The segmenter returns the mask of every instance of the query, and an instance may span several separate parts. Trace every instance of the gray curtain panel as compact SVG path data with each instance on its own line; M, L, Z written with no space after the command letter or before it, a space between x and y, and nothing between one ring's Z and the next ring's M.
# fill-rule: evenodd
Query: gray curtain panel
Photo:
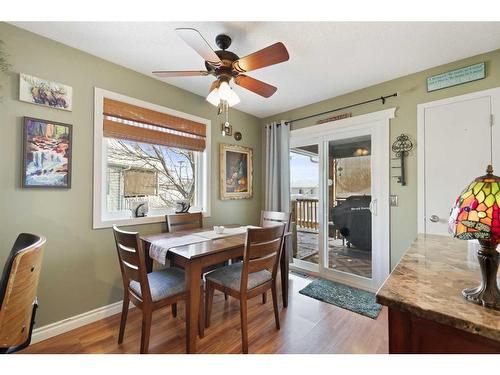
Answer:
M279 123L274 122L265 126L266 136L265 147L265 210L272 211L290 212L290 174L289 149L290 127L284 120ZM287 237L287 247L290 260L292 260L291 242L291 238Z

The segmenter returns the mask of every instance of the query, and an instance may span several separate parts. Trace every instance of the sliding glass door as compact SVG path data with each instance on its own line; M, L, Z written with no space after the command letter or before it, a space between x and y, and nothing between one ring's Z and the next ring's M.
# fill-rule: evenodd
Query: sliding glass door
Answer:
M293 253L294 263L298 266L304 269L317 272L319 268L319 213L318 215L319 201L320 173L319 168L319 148L318 144L302 145L290 149L290 172L291 204L293 227Z
M381 284L389 272L389 179L388 128L378 122L366 123L361 126L348 126L322 127L320 132L292 131L290 157L291 196L294 268L314 273L320 276L365 289L374 290Z
M371 187L371 137L367 135L359 137L328 141L328 172L327 201L328 219L327 242L328 246L325 267L332 270L355 276L372 279L372 213L370 209L372 200Z

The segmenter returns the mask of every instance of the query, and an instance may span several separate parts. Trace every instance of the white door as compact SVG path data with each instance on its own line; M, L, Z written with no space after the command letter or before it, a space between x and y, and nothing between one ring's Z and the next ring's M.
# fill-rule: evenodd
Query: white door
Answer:
M496 136L496 131L492 128L493 110L498 104L498 90L489 90L482 93L476 93L419 105L418 143L419 165L419 232L431 234L448 235L448 221L450 210L459 194L475 177L485 174L486 166L491 163L491 142ZM493 141L493 149L499 145L499 141ZM496 159L496 154L494 150L493 163Z
M385 119L378 118L376 113L292 131L290 143L291 199L297 232L294 251L294 266L307 271L317 272L320 276L365 289L376 290L389 274L389 120L394 115L393 111L383 112Z

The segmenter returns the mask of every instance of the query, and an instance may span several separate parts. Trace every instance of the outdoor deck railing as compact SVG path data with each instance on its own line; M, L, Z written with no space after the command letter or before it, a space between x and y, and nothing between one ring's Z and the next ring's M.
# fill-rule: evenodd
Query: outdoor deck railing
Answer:
M318 199L303 198L299 198L292 201L292 220L295 222L298 229L303 228L301 229L319 230L318 200Z

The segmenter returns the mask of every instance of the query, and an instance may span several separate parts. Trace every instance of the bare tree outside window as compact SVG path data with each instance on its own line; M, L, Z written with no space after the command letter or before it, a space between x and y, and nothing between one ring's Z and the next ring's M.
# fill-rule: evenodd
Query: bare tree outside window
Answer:
M107 138L107 151L108 175L113 175L108 171L115 170L136 169L141 170L154 171L157 175L158 184L157 195L147 196L151 208L171 208L175 206L175 202L181 200L194 204L195 186L195 155L193 151L160 145L156 145L119 139ZM112 182L108 177L108 209L114 210L127 207L109 207L109 202L116 198L127 201L127 197L123 197L122 180ZM124 173L119 173L121 179Z

